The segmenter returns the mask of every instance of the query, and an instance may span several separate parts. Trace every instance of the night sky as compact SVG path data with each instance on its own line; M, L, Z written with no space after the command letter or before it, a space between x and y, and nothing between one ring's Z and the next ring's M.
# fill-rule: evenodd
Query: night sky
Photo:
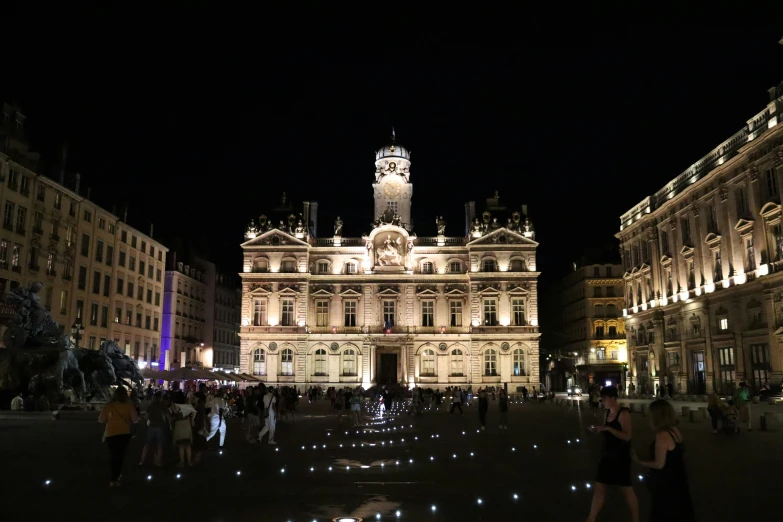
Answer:
M147 233L153 221L156 237L175 249L188 242L228 271L240 271L242 234L248 221L275 206L283 190L295 201L310 199L319 201L319 235L330 235L336 214L345 221L345 235L359 235L371 229L375 150L388 142L393 124L399 143L412 151L413 217L418 236L435 235L435 215L445 215L448 235L464 235L464 201L476 200L478 212L496 189L508 205L527 204L540 243L538 263L545 292L581 257L619 256L615 238L621 214L662 186L740 128L767 103L767 89L783 80L783 30L756 21L718 28L714 23L647 26L616 24L536 37L471 45L433 38L405 40L376 53L361 43L331 53L320 47L273 46L259 53L192 31L174 45L172 35L144 35L144 45L132 39L92 40L86 37L40 56L29 56L5 70L15 74L0 83L0 100L18 102L28 117L28 133L45 162L40 172L53 177L60 144L69 143L68 172L82 174L82 195L91 186L93 199L109 209L129 204L129 223Z

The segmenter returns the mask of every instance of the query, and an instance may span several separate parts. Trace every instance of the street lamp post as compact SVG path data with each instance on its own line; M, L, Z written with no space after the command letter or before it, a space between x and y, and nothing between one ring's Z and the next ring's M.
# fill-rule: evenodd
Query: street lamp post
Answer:
M72 325L71 330L72 337L74 338L75 342L76 349L80 348L79 347L79 342L82 338L84 333L84 328L82 324L77 322Z

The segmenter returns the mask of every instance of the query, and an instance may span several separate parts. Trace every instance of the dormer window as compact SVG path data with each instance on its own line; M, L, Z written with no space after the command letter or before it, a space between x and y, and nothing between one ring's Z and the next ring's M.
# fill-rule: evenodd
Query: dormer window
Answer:
M525 263L523 260L519 259L512 259L510 265L510 271L514 272L518 272L525 271Z
M294 260L283 260L281 264L281 272L290 273L295 272L296 270L296 261Z
M451 261L449 265L449 272L452 273L461 273L462 271L461 262L459 261Z
M263 273L268 271L268 260L264 258L259 258L261 259L256 259L254 263L254 272L259 273Z
M356 274L358 270L357 269L357 264L352 261L345 264L345 273L348 274Z
M425 274L432 274L433 272L433 263L431 262L423 262L421 266L421 272Z
M485 272L495 272L496 270L496 263L494 259L484 259L483 262L482 270Z
M329 271L329 262L327 261L319 261L317 264L317 273L320 274L327 274Z

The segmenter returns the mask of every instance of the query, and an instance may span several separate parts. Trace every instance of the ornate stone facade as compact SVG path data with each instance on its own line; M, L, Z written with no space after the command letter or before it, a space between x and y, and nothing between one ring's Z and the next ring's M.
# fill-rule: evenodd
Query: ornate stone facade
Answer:
M419 237L412 231L410 216L412 190L409 152L395 142L377 151L374 189L376 217L369 232L361 237L342 237L343 221L338 219L333 237L315 237L315 219L291 214L276 227L266 226L275 220L263 215L264 227L251 223L243 244L242 311L240 371L261 376L266 383L290 383L299 386L369 386L394 382L432 387L459 386L507 386L514 392L518 386L539 386L539 345L535 232L524 211L504 215L496 197L488 200L488 211L462 237L446 237L446 221L437 216L432 237ZM312 202L305 202L305 211L318 207ZM466 224L473 222L473 215L466 215Z
M621 217L621 230L617 235L623 256L626 329L628 339L631 381L651 393L658 386L672 385L675 392L703 393L715 390L728 394L744 379L756 390L766 381L779 384L783 375L783 351L780 342L783 331L783 303L776 297L783 293L783 230L781 223L781 167L779 159L783 146L783 84L769 90L770 99L766 108L748 121L746 126L652 196L648 197Z

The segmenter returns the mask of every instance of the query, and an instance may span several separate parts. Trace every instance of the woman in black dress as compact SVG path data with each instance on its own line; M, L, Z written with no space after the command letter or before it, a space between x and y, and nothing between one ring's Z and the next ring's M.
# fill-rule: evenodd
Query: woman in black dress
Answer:
M695 518L689 488L684 458L684 447L682 436L676 426L678 422L674 408L666 400L656 400L649 406L650 426L656 433L656 438L650 447L650 460L641 461L633 454L634 460L649 470L646 480L647 486L651 493L651 507L650 522L695 522Z
M591 431L602 434L603 442L602 455L594 488L591 510L586 522L595 522L597 517L603 506L605 498L607 486L619 486L631 511L631 522L639 522L639 513L638 502L631 484L631 457L630 442L632 434L630 413L627 408L621 408L617 400L617 388L613 386L607 386L601 390L600 396L607 411L606 418L603 426L590 426Z

